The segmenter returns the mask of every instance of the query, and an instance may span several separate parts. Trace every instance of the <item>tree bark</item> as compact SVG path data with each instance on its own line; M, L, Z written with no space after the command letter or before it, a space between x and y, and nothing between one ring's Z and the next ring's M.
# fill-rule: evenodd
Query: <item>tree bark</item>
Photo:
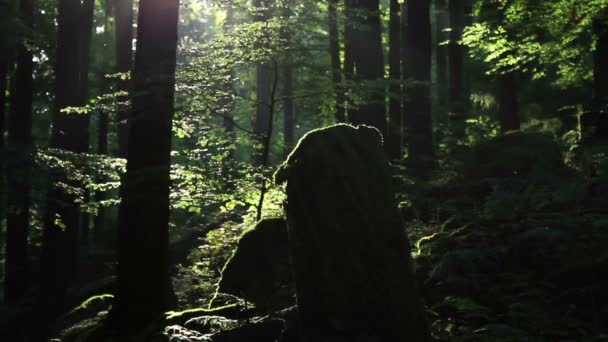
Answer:
M133 59L133 0L114 0L115 16L115 37L116 73L129 73L132 71ZM117 113L118 121L118 157L127 159L129 126L129 108L123 105ZM119 80L117 85L118 91L130 92L131 84L131 80ZM119 101L124 102L128 101L128 96L118 98Z
M448 62L448 47L445 42L449 41L449 34L445 30L449 28L449 16L447 11L446 0L435 0L436 5L435 9L436 27L436 33L437 41L435 49L436 53L435 59L437 68L436 76L437 102L437 111L440 115L437 116L444 120L448 118L446 114L448 99L448 70L447 66Z
M594 52L593 87L593 94L594 102L605 105L608 100L608 10L607 10L603 17L597 20L594 24L594 33L596 36L596 48Z
M401 106L401 101L402 97L401 92L401 34L400 5L398 0L390 0L389 38L389 72L390 76L389 91L389 128L386 141L385 149L389 158L393 160L401 158L401 152L402 134L401 129L402 125Z
M3 149L5 146L4 136L6 129L6 110L7 104L6 97L8 74L8 64L3 55L0 59L0 149Z
M107 156L109 152L108 147L109 119L108 114L104 109L99 112L97 139L97 153L100 155ZM94 220L93 235L94 242L99 242L101 238L101 234L105 229L105 223L106 213L105 206L101 205L98 209ZM109 20L112 10L112 5L111 0L105 0L104 29L104 41L109 43ZM103 191L96 191L94 198L96 203L101 203L106 199L105 192ZM98 175L97 180L98 183L102 183L106 180L102 175ZM102 71L100 76L104 81L101 83L108 85Z
M514 130L520 129L520 124L516 75L514 71L506 74L497 76L498 94L498 112L501 132L503 133Z
M407 63L406 74L408 79L414 82L408 89L407 124L409 154L408 159L411 173L416 176L427 176L432 166L434 155L432 139L431 103L430 92L431 60L431 43L430 10L429 0L410 0L408 6L407 57Z
M93 27L95 0L83 0L81 8L81 30L79 74L80 80L80 106L84 106L88 103L89 97L89 78L91 43L93 32ZM81 225L80 229L82 234L81 241L84 243L81 249L86 252L89 240L90 220L90 214L84 211L81 218ZM86 151L88 154L90 147L90 115L83 115L86 119L86 144ZM85 190L84 201L89 202L91 195L89 190Z
M34 70L33 53L27 47L26 42L27 38L26 33L21 35L17 45L17 65L15 73L15 93L11 94L11 109L8 119L8 149L11 155L10 164L7 168L7 182L8 204L6 216L7 236L6 253L5 301L14 303L23 299L29 286L29 268L28 243L31 179L31 167L33 154L32 136L33 68ZM31 31L34 11L33 0L21 0L20 5L20 18L26 29Z
M283 68L283 82L282 101L284 116L284 125L283 129L284 139L284 149L283 153L285 157L290 153L294 146L294 123L295 117L293 95L293 70L288 61Z
M465 15L464 0L450 0L449 5L450 27L451 25L449 51L449 97L450 119L453 126L452 130L454 135L459 138L464 137L465 131L465 109L463 69L464 57L463 47L459 42L462 37L462 33L464 26Z
M172 119L174 108L174 97L179 0L141 0L139 8L138 36L133 77L132 114L129 136L127 170L122 189L123 198L119 210L119 228L118 279L115 305L112 311L112 316L119 329L127 335L141 329L169 308L171 291L168 262L168 227L170 212L169 202L170 180L170 157L172 134Z
M265 140L269 139L268 134L269 119L270 115L272 72L272 68L269 62L260 62L256 67L256 113L254 123L255 132L258 136L258 143L264 145ZM269 18L269 13L267 9L268 5L265 0L256 0L254 3L256 10L254 17L254 22L266 22ZM266 166L263 154L263 147L254 150L254 162L258 165Z
M342 74L340 56L340 46L338 24L338 13L337 9L338 5L338 0L329 0L328 5L328 15L329 37L329 47L332 69L332 76L336 105L336 122L345 122L346 118L344 104L344 92L342 84Z
M382 33L378 0L350 0L353 12L352 19L352 56L355 73L355 80L362 83L365 87L365 94L363 94L363 104L349 112L349 121L356 125L363 124L375 127L385 136L387 128L385 108L384 73L384 61L382 47Z
M75 203L76 197L57 187L60 182L75 186L61 170L51 171L49 190L47 196L47 212L45 218L43 233L43 244L41 262L41 304L43 308L41 314L46 317L46 321L60 310L65 303L64 299L68 285L76 273L77 250L79 219L79 211ZM57 47L55 64L55 93L50 144L52 148L78 153L88 152L88 118L84 115L70 114L60 111L65 108L80 105L80 51L81 8L79 0L60 0L58 6L58 18Z

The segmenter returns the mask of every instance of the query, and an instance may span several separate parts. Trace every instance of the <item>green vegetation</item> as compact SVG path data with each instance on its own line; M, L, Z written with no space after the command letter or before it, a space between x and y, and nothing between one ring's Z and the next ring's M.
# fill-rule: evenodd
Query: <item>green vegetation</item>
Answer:
M0 0L0 341L255 341L386 340L491 341L601 341L607 339L608 197L608 0L100 0Z

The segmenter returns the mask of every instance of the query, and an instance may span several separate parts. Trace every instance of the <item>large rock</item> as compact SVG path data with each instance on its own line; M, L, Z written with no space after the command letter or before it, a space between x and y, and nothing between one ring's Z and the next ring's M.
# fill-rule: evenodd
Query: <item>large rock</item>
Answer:
M424 310L417 291L411 263L409 243L394 198L388 164L382 149L382 137L376 129L363 126L357 128L347 125L339 125L313 131L304 136L274 177L278 183L286 182L287 198L286 207L290 253L295 277L297 298L304 341L430 341Z
M294 290L288 256L286 223L283 218L262 219L255 227L245 232L239 240L237 249L226 263L222 271L222 276L218 286L217 292L231 294L245 299L255 304L259 311L279 310L294 304Z

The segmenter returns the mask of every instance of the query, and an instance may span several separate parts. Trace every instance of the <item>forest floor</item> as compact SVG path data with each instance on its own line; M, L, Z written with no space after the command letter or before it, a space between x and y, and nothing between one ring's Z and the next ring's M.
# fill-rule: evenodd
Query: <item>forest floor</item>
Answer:
M490 140L474 146L451 151L440 159L439 171L429 181L417 182L403 175L402 168L394 167L399 204L406 222L411 244L416 274L422 291L433 336L439 341L608 341L608 248L608 144L595 142L567 150L555 139L536 133L515 133ZM251 338L253 331L264 331L259 336L275 336L276 320L293 320L292 308L264 317L242 299L226 295L217 303L229 305L214 311L209 309L223 265L230 256L242 232L250 225L241 223L233 213L232 217L187 236L173 245L177 255L173 283L181 312L173 312L153 330L164 330L157 338L174 341L266 341L265 337ZM62 341L86 340L104 318L112 302L112 296L101 294L90 298L59 321L58 339Z

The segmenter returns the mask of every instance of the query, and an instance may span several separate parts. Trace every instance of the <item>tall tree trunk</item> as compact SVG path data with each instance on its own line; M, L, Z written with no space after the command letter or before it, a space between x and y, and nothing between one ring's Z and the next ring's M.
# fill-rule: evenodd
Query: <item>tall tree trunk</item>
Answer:
M520 124L518 100L516 74L514 71L509 73L497 76L498 94L498 112L501 132L504 133L513 130L517 130L520 128Z
M133 58L133 0L114 0L115 16L115 35L116 73L128 73L132 72ZM117 114L118 120L118 151L117 155L121 158L126 158L128 149L129 119L129 109L122 105ZM118 80L118 91L130 92L131 80ZM128 96L118 98L119 101L124 102L128 101Z
M462 31L464 26L465 16L465 0L450 0L449 5L450 27L451 25L449 51L449 98L450 116L451 124L453 124L453 134L457 137L463 137L465 133L465 109L463 69L464 57L463 47L459 42L462 37Z
M294 146L294 123L295 117L293 95L293 69L291 63L290 65L288 60L283 68L283 78L282 101L284 116L284 125L283 129L284 137L284 156L286 157L290 153Z
M284 147L283 152L284 158L288 156L294 146L294 127L295 115L294 111L293 76L293 65L289 46L292 40L292 34L290 26L286 25L282 30L281 35L283 40L287 43L288 47L283 57L282 76L283 86L281 90L281 99L284 116L283 134L284 138ZM291 17L291 1L287 1L283 3L282 14L283 18L288 24ZM343 109L342 103L338 102L338 106ZM277 84L277 78L272 83ZM332 65L335 62L332 56ZM337 23L335 27L337 36ZM339 46L336 46L338 52L339 54ZM338 60L338 70L339 68L339 58ZM332 68L334 72L336 70Z
M343 72L345 83L345 89L342 90L345 95L343 102L345 107L345 120L348 121L348 118L353 109L352 106L352 102L346 95L346 93L351 85L351 83L354 79L353 43L353 7L352 0L344 0L344 14L345 18L344 23L344 59Z
M11 103L12 109L9 113L8 124L8 148L12 157L7 173L8 206L6 216L7 233L6 252L5 297L6 302L19 302L28 290L29 279L28 240L30 203L32 150L32 111L33 89L33 53L27 47L25 34L20 37L17 47L17 66L15 74L15 93L11 94L12 98ZM20 16L26 30L31 30L34 11L33 0L20 0Z
M435 47L436 54L435 58L436 64L436 74L437 104L437 111L440 115L436 116L442 119L447 119L446 115L448 95L448 79L447 74L448 70L447 66L448 62L448 48L445 42L449 41L449 33L445 31L449 28L449 16L447 11L446 0L435 0L435 18L436 30L435 32L437 40Z
M401 159L401 154L402 133L401 130L402 121L401 110L401 58L401 32L400 5L398 0L390 0L389 40L389 66L390 70L389 97L389 128L387 136L385 149L389 159Z
M408 27L407 38L408 42L407 57L408 64L406 76L415 83L408 88L409 94L407 122L409 139L409 151L408 160L412 174L418 176L427 176L433 162L434 157L432 139L431 103L430 92L431 60L431 48L430 5L428 0L410 0L408 6Z
M224 121L223 122L224 127L228 140L228 144L232 145L236 143L236 139L234 123L234 117L233 113L234 109L234 100L230 97L226 96L221 104ZM227 14L223 29L226 34L230 32L234 23L234 14L235 10L233 6L229 5L227 9ZM226 91L230 93L234 93L234 86L233 82L234 78L234 71L231 67L226 74L226 76L229 80L230 84L226 86ZM232 147L230 150L230 157L234 156ZM234 49L234 47L230 45L230 49Z
M255 132L258 137L258 143L260 146L254 150L254 162L258 165L265 165L263 153L265 141L270 138L267 130L269 125L272 79L272 68L269 62L262 62L257 64L256 69L256 113L254 123ZM266 22L269 18L269 5L267 1L263 0L254 0L255 11L253 20L256 22ZM261 44L257 44L257 47L262 48Z
M8 72L8 64L3 55L0 59L0 149L3 149L5 144L4 139L5 132L6 128L5 124L6 120L6 108L7 104L6 97L7 86Z
M172 134L172 119L174 108L174 96L179 0L139 0L138 35L133 77L132 118L129 135L127 172L124 178L119 223L119 255L117 293L112 315L120 329L128 333L142 329L169 308L171 289L168 262L168 226L170 214L169 200L170 182L170 157Z
M596 21L594 24L594 33L596 36L596 48L594 52L593 86L593 98L596 103L605 105L608 101L608 10L606 10L604 16Z
M386 124L385 95L383 82L384 76L384 63L382 47L382 33L378 0L352 0L352 8L355 12L352 17L353 22L352 31L352 55L355 72L355 79L366 86L366 94L362 94L364 98L364 103L349 113L349 121L356 125L363 124L375 127L384 135L386 134Z
M99 111L99 119L97 137L97 153L100 155L107 156L109 152L108 147L109 120L108 113L104 110ZM101 238L101 234L105 229L105 223L106 213L105 206L100 205L94 220L93 235L94 242L98 242ZM109 20L112 10L112 5L111 0L105 0L104 3L105 10L104 19L104 41L105 43L109 42ZM94 196L95 203L102 203L106 198L104 191L97 191ZM98 175L97 180L98 183L102 183L106 180L103 175ZM100 77L103 81L102 84L107 84L102 70Z
M401 48L401 81L404 83L402 87L401 96L402 109L401 114L401 129L403 142L402 146L405 146L409 144L409 135L407 131L408 127L407 123L408 121L407 116L409 112L408 96L408 84L407 80L408 74L408 40L407 36L408 28L408 17L409 9L408 2L406 1L400 4L401 20L400 24L401 42L400 46Z
M345 122L344 91L342 85L342 74L340 56L340 46L338 24L338 13L337 9L338 5L338 0L329 0L328 5L328 15L329 37L329 47L332 69L332 76L336 105L336 122Z
M80 81L80 106L84 106L88 103L89 97L89 81L90 55L94 14L95 0L83 0L81 10L81 32L79 73ZM81 230L82 236L81 241L84 242L82 250L86 252L89 239L90 221L90 214L85 211L81 218ZM84 115L87 121L86 138L86 152L89 153L90 137L90 115ZM90 191L86 189L84 196L85 201L90 201Z
M75 203L76 197L55 185L65 183L75 186L62 171L56 170L51 173L49 190L47 196L47 211L44 224L41 264L41 304L43 308L40 314L49 322L49 317L61 311L68 285L76 273L77 250L79 219L79 210ZM88 118L84 115L70 114L60 111L64 108L80 105L80 50L81 8L79 0L60 0L58 6L57 56L55 62L55 95L50 146L54 148L77 153L87 152L88 144Z

